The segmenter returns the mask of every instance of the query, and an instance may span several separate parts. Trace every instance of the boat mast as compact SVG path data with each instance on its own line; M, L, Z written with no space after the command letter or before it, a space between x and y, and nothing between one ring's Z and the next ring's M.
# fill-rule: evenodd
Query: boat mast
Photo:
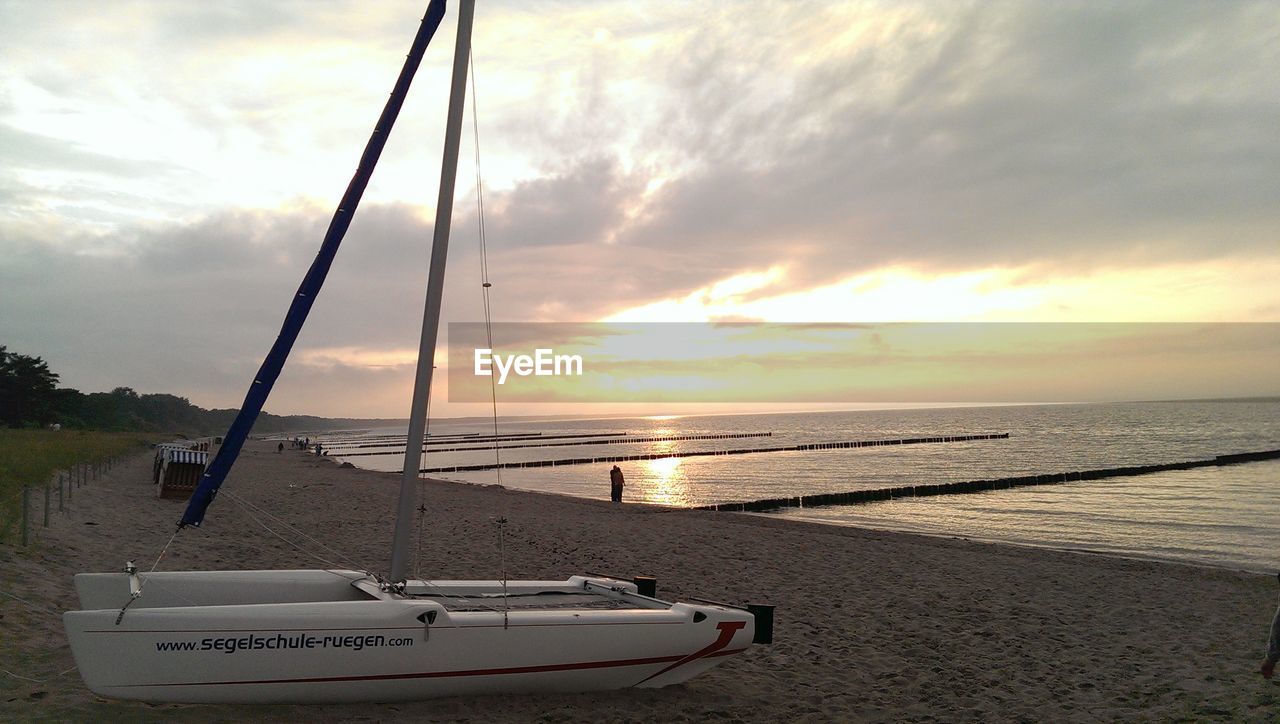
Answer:
M415 486L419 473L421 452L425 437L427 399L431 385L444 283L444 277L465 98L474 5L474 0L460 0L458 25L439 192L422 329L406 443L406 447L390 567L391 583L402 583L406 580L415 500Z
M204 473L185 510L178 527L200 526L206 512L239 454L276 381L322 287L386 143L426 49L444 15L444 0L432 0L423 18L399 76L358 164L356 171L334 214L319 251L302 281L288 310L280 332L254 378L237 415L224 437L223 444Z

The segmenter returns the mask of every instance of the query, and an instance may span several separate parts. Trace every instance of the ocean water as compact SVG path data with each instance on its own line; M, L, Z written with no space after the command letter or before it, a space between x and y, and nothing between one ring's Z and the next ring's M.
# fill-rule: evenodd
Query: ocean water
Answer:
M785 516L818 522L954 536L1148 558L1183 561L1265 572L1280 570L1280 505L1275 501L1280 490L1280 460L1238 465L1156 473L1148 475L961 495L898 499L861 506L822 507L785 512Z
M1202 459L1218 455L1280 448L1280 401L1224 401L1044 405L636 418L499 421L500 435L539 433L543 436L618 433L642 437L772 432L772 436L755 438L510 448L498 451L503 462L658 453L673 457L619 463L627 478L627 501L685 506L978 479ZM1264 571L1280 569L1280 460L1065 484L844 506L789 509L769 514L836 525L851 525L1093 551ZM607 500L609 462L595 464L434 474L444 478ZM811 443L1008 432L1009 439L836 450L675 457L687 451L760 448ZM389 454L342 457L343 448L334 447L335 456L369 469L400 470L401 456L387 447L344 448L350 452L385 452ZM494 462L493 449L427 453L425 468ZM433 423L432 434L494 433L491 422ZM367 445L396 430L378 430L364 434ZM460 439L447 447L482 447ZM353 436L328 436L335 447ZM546 439L546 443L575 443L575 438Z

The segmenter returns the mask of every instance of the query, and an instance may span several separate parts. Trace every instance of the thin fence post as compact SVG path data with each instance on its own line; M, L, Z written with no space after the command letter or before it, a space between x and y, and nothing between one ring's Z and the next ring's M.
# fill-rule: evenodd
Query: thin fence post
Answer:
M21 516L22 532L22 546L25 547L28 545L28 523L29 495L29 486L23 484L22 491L22 512Z
M63 489L64 477L64 472L59 471L58 478L58 508L59 512L64 512L64 493Z
M75 477L74 470L68 472L67 491L67 501L69 505L73 499L74 481Z
M43 523L43 527L49 527L49 522L51 499L50 482L47 477L44 484L44 500Z

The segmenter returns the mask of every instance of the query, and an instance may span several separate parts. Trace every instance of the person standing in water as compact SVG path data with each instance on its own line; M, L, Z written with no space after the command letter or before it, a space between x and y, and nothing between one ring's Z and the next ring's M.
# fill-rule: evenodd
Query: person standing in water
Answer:
M623 490L625 483L623 474L620 468L615 464L610 472L611 486L611 500L616 503L621 502Z

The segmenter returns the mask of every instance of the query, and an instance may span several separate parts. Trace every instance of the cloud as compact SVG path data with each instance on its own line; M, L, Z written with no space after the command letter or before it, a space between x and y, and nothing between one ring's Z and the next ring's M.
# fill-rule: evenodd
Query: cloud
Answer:
M108 237L49 234L49 238L5 238L6 255L0 262L1 299L6 312L0 331L12 347L44 356L64 375L64 383L92 391L125 384L143 391L178 391L206 404L227 404L226 393L245 384L272 342L294 292L317 250L330 213L311 206L284 212L228 211L188 224L166 223L133 228ZM414 306L420 316L430 228L406 208L370 206L354 222L334 278L317 301L298 347L335 347L355 343L369 346L404 345L414 338Z
M567 169L518 184L509 191L496 195L486 211L487 232L506 244L517 247L608 243L625 220L626 206L644 187L636 178L623 175L609 158L588 158Z
M0 123L0 161L8 171L15 169L55 169L90 172L111 176L138 177L171 172L176 167L166 163L115 157L89 151L59 139L23 131Z
M68 385L89 391L127 385L144 392L176 392L207 406L233 404L274 340L286 310L325 233L332 211L304 201L290 207L270 210L227 209L190 221L145 222L101 233L77 232L75 225L4 226L0 274L0 338L13 349L45 357ZM314 410L324 403L328 414L404 414L398 410L377 412L371 402L394 396L383 387L407 394L412 368L385 362L389 352L417 348L433 229L418 209L402 204L365 203L360 207L272 400L274 410ZM607 279L577 286L570 280L591 277L589 260L575 267L533 245L495 255L494 294L498 319L529 319L553 299L586 318L594 317L593 295ZM446 285L444 322L483 320L474 210L462 205L455 220ZM516 211L495 215L501 222L539 230L541 242L557 248L590 247L579 224L526 201L546 191L516 189L510 202L498 195L496 204ZM581 188L586 171L566 173L563 184ZM536 260L537 270L518 266L522 253ZM319 388L331 402L317 403L313 393ZM571 281L558 287L547 282L557 278ZM358 380L378 385L376 389L362 388ZM604 206L596 215L604 219L611 212Z
M897 261L935 269L1048 262L1047 266L1118 266L1273 249L1280 142L1274 123L1276 81L1260 70L1279 54L1270 38L1277 23L1264 20L1256 6L1150 5L1101 6L1070 4L985 4L954 13L950 23L923 37L904 24L898 40L832 56L795 73L792 90L762 110L749 103L753 81L725 58L751 57L750 35L731 30L706 39L692 61L654 64L671 70L668 116L706 120L671 124L671 129L699 162L695 170L663 186L644 223L628 231L625 241L704 262L720 276L792 260L795 281L815 282ZM753 67L785 64L779 57L753 58Z
M545 350L540 375L513 374L497 381L507 401L586 402L654 401L781 402L813 401L878 402L982 401L999 402L1072 401L1206 397L1272 394L1278 390L1273 371L1280 348L1280 324L888 324L884 325L696 324L611 324L607 325L529 325L514 331L503 328L503 336L534 336L532 340L504 348L500 353L533 355L535 347ZM491 379L473 375L469 350L455 350L450 369L450 400L482 401L489 398ZM579 355L578 372L551 374L553 357ZM487 346L474 334L469 345Z
M1114 281L1157 265L1273 264L1280 213L1279 46L1274 8L1266 3L783 3L723 6L556 2L482 7L475 51L492 293L497 319L572 322L712 292L729 279L763 279L736 300L791 298L897 270L920 279L1000 271L1011 289L1066 277ZM420 3L391 4L372 14L360 3L259 3L4 4L0 77L0 335L12 349L44 356L82 388L189 391L197 401L230 405L275 336L282 313L317 247L421 14ZM275 398L306 412L317 388L352 401L358 361L415 345L428 258L452 19L432 48L299 348L344 351L334 364L290 367ZM445 320L479 320L479 267L467 127L446 297ZM396 368L371 368L360 378L387 390L403 385ZM1258 314L1274 316L1274 301L1261 300Z

